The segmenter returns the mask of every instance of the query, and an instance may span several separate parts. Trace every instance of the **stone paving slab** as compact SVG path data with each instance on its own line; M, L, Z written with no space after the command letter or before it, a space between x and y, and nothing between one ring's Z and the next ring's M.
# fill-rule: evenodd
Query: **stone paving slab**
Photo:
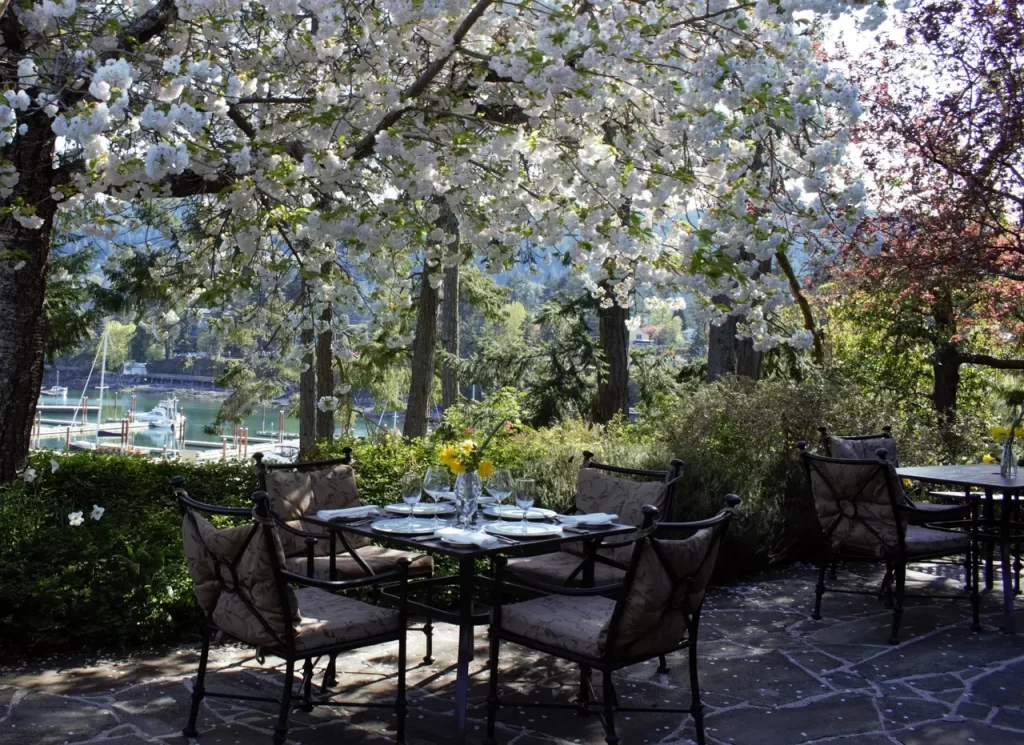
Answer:
M756 581L714 590L702 617L701 676L710 745L1019 745L1024 742L1024 636L1001 635L998 595L984 597L983 633L971 634L968 603L945 600L908 599L900 646L886 644L891 614L872 596L826 595L822 621L810 619L816 571L806 565L765 574ZM199 650L184 647L126 655L58 657L0 666L0 744L11 745L189 745L182 731ZM456 636L454 627L440 624L435 637L435 663L422 664L424 638L417 631L410 634L408 742L451 744ZM390 709L320 707L292 714L289 742L298 745L377 745L394 741L395 723ZM498 741L518 745L596 745L605 741L600 719L567 711L509 707L500 712ZM506 695L570 703L579 683L575 667L515 647L504 647L500 677ZM207 699L201 710L199 743L203 745L268 745L277 712L273 704ZM614 676L621 704L639 706L687 706L690 694L685 656L674 656L668 674L657 674L655 662L634 666ZM256 661L249 650L225 644L212 650L208 688L276 697L282 688L282 667ZM349 700L387 702L394 696L395 646L374 647L339 659L339 691ZM689 717L673 713L620 713L617 722L623 745L693 745L694 729ZM481 742L487 677L485 631L477 630L470 696L471 743ZM957 592L959 583L930 572L910 574L908 589ZM880 573L853 574L841 569L840 581L868 591L878 587Z

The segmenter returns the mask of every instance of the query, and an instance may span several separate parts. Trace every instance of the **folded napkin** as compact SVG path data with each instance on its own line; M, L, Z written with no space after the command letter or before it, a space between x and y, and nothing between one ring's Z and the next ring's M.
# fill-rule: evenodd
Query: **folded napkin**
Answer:
M560 515L556 518L561 522L569 526L606 524L608 522L613 522L619 518L616 514L604 513L587 513L589 514Z
M317 517L324 520L330 520L342 518L352 518L367 517L380 514L380 508L376 505L362 505L357 507L329 510L321 510L317 512Z
M486 533L481 531L472 531L454 527L444 527L435 531L434 535L439 538L443 538L446 536L455 536L464 537L477 546L483 548L490 548L501 544L501 541Z

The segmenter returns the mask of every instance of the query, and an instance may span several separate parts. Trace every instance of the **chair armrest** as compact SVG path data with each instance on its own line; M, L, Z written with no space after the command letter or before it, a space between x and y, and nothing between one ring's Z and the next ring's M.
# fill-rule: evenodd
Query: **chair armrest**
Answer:
M407 569L400 569L395 571L348 580L339 580L335 581L319 579L296 574L285 570L281 570L282 576L288 581L295 584L316 587L320 589L335 591L343 591L357 589L387 582L401 581L407 574Z
M183 495L178 495L178 499L191 508L202 512L206 512L211 514L235 516L251 518L253 515L253 508L249 507L229 507L214 505L198 501L189 496Z

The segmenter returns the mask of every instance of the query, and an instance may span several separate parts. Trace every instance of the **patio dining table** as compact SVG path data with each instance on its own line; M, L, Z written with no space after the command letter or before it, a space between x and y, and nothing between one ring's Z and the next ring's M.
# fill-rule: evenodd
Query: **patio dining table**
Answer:
M489 623L489 609L474 599L474 590L478 583L477 561L500 555L511 556L534 555L558 550L563 544L584 542L585 552L596 552L604 538L619 536L635 531L636 527L614 523L589 528L563 526L561 534L542 537L518 539L503 537L493 546L484 548L473 545L454 545L434 536L402 535L377 531L372 527L373 519L354 522L332 521L306 516L303 521L332 530L355 534L404 549L451 557L458 561L458 573L448 577L437 577L409 582L410 591L424 587L430 590L448 588L457 590L457 609L451 610L424 603L410 601L409 606L434 618L456 624L459 630L456 669L455 708L456 742L466 742L469 681L469 665L473 657L474 626ZM481 513L477 520L478 527L501 521L484 518ZM581 577L584 584L593 583L592 567L589 576Z
M1016 501L1024 490L1024 476L1018 474L1012 478L1002 477L998 464L972 464L897 468L896 472L900 478L963 488L965 500L973 506L971 519L967 521L938 521L927 524L931 528L965 533L971 536L975 570L971 590L976 595L979 591L977 577L977 566L980 560L979 544L983 542L990 553L997 542L1001 546L1004 622L1003 631L1015 634L1015 600L1014 573L1010 545L1021 540L1020 524L1012 521L1011 517ZM985 571L986 588L991 589L993 583L991 553ZM995 493L1003 495L1003 503L999 520L995 518ZM971 494L976 488L984 493L984 513L980 514L978 500Z

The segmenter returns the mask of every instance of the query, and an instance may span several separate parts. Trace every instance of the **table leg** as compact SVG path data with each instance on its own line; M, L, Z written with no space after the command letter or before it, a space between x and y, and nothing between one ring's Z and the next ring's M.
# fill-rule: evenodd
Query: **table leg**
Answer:
M985 591L991 591L994 581L994 542L990 540L985 540ZM985 502L984 519L990 526L994 518L994 497L992 488L986 488L985 493Z
M979 506L977 500L971 499L971 541L970 545L971 585L970 589L972 610L972 631L979 633L982 629L980 622L979 567L981 552L977 533L979 514Z
M468 557L460 559L459 569L460 581L460 616L456 673L455 715L456 721L456 742L466 742L467 726L469 675L469 665L473 658L474 650L473 599L475 560Z
M1004 492L1000 523L1000 547L1002 563L1004 621L1003 631L1008 634L1015 634L1015 603L1013 557L1010 547L1009 537L1011 520L1011 506L1007 501L1010 496Z

